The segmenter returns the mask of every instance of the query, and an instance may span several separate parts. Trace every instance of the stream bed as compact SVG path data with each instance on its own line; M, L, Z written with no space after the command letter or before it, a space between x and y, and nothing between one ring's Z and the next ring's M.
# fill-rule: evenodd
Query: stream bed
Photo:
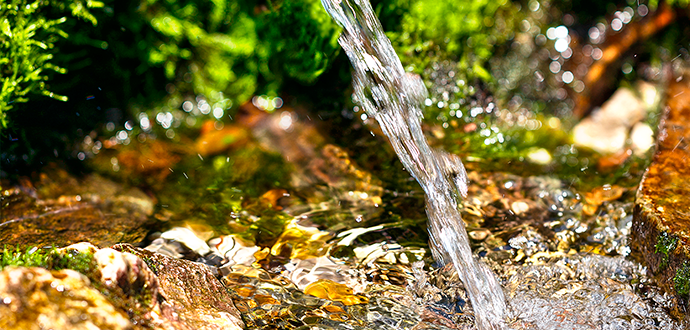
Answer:
M663 6L648 15L639 5L630 14L625 6L615 18L629 25L606 41L588 29L588 39L577 42L564 25L532 29L555 15L531 0L528 15L502 55L491 58L491 74L502 89L492 95L483 84L459 77L458 60L431 58L430 67L416 73L401 64L368 4L335 15L346 31L341 43L354 65L354 96L336 109L323 109L288 95L256 95L226 118L213 114L218 105L202 94L168 99L163 107L137 112L120 127L110 122L82 136L70 151L86 166L79 171L57 160L21 178L2 178L0 229L0 328L5 329L411 329L685 329L690 269L684 253L685 228L640 225L640 211L648 218L683 219L684 213L655 208L680 202L685 193L686 132L680 115L688 108L688 51L663 65L639 63L639 77L601 96L593 72L610 70L592 46L601 52L624 48L627 31L660 31L676 13ZM357 1L324 1L331 12ZM372 28L357 39L358 27ZM662 153L674 154L668 163ZM471 97L460 96L471 87Z

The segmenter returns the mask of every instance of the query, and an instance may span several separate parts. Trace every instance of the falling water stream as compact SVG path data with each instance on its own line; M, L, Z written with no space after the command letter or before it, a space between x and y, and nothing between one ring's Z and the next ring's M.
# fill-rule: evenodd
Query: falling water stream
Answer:
M346 52L354 68L353 79L355 98L369 116L376 119L404 166L419 183L426 193L426 211L428 215L432 249L437 260L443 263L452 262L467 290L474 309L477 326L481 329L505 329L506 303L502 289L495 275L482 263L473 257L464 223L458 210L458 198L466 195L468 181L464 166L458 157L432 148L428 144L421 128L422 111L420 106L428 94L423 82L417 76L406 73L399 59L373 11L368 0L322 0L322 4L330 15L344 30L338 41Z

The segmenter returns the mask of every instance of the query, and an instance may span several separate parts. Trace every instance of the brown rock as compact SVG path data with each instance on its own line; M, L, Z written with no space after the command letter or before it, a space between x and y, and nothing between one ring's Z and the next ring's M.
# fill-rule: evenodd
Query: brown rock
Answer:
M244 325L239 312L234 305L229 292L213 274L208 266L190 261L175 259L134 247L128 244L117 244L113 249L134 254L145 261L148 266L158 277L158 289L161 299L161 317L170 320L176 329L242 329Z
M84 241L103 247L122 242L139 242L146 236L154 206L154 201L140 190L123 186L97 175L91 175L81 179L73 177L63 170L49 168L34 181L24 180L20 186L1 191L2 211L0 215L0 242L8 246L17 245L46 246L44 245L61 246Z
M690 320L690 311L687 300L690 289L690 86L687 78L669 86L667 109L661 122L656 152L651 165L647 170L638 189L633 224L632 247L642 252L650 273L657 280L657 284L663 289L677 297L680 305L674 312L675 316Z

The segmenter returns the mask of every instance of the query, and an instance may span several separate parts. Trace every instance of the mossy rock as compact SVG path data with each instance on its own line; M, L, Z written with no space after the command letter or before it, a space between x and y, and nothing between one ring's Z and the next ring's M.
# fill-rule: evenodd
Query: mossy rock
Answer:
M661 124L656 152L651 165L647 170L638 189L634 214L632 238L632 246L643 255L651 275L662 289L674 295L678 303L672 312L677 317L686 320L690 319L690 312L688 301L690 290L690 138L690 92L690 86L685 79L670 86L668 106Z

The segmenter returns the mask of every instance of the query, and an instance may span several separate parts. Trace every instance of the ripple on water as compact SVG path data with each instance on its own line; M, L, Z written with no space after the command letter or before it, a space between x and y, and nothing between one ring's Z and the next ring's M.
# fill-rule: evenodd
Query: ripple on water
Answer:
M514 274L507 280L506 290L514 320L509 326L522 329L683 329L684 327L673 320L664 309L670 305L670 300L654 288L646 285L645 269L638 264L620 257L611 257L592 254L559 255L541 264L517 267ZM637 293L643 290L647 292L646 297Z

